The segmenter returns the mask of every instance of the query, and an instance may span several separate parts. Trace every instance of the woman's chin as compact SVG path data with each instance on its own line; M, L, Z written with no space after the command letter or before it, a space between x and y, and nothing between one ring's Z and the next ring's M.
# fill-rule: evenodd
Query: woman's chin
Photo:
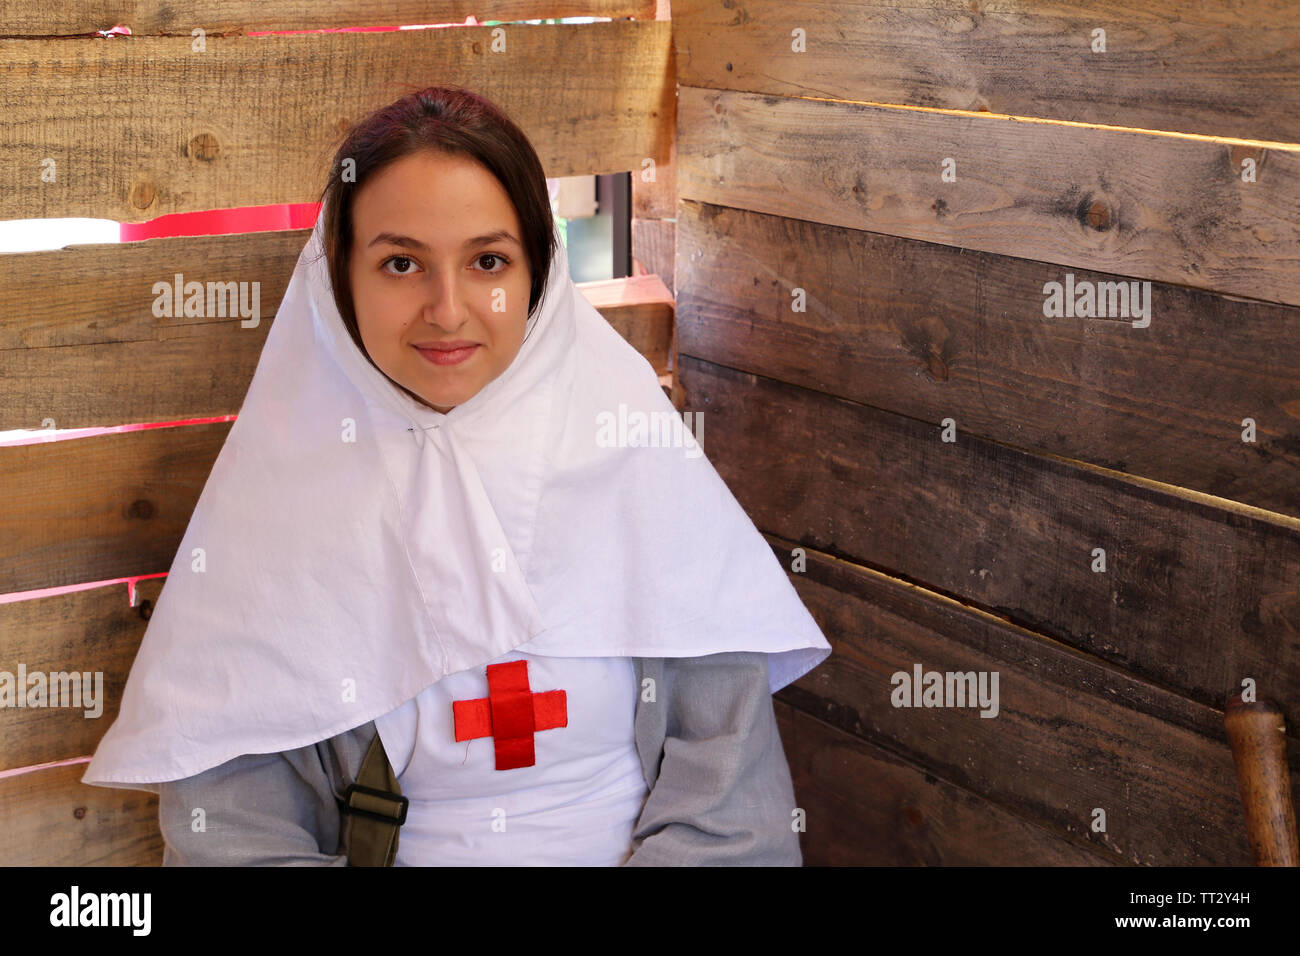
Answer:
M469 397L457 394L444 393L435 395L423 394L421 396L423 403L439 412L446 413L456 406L463 403Z
M480 391L482 386L472 381L464 381L442 382L432 383L425 381L418 383L423 387L415 388L413 383L406 387L406 391L425 405L437 411L445 413L451 409L467 401Z

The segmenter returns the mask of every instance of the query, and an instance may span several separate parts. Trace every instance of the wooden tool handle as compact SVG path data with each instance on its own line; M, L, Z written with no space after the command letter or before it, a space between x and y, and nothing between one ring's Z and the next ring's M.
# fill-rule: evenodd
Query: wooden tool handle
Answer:
M1239 692L1229 700L1225 712L1225 725L1236 768L1238 782L1244 805L1248 835L1255 866L1300 866L1300 849L1286 753L1285 724L1280 708L1270 700L1243 703Z

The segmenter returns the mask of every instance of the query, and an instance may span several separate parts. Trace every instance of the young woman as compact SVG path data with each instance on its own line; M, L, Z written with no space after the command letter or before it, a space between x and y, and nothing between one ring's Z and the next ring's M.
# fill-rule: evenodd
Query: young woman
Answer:
M297 264L239 416L205 486L132 669L118 719L102 742L82 782L158 792L166 865L346 865L357 832L353 785L371 748L389 762L389 788L406 798L406 818L384 861L395 865L799 865L798 814L770 694L817 666L831 650L783 570L662 392L653 369L575 290L552 215L542 166L523 132L489 101L462 89L431 88L405 97L359 122L338 150L312 238Z

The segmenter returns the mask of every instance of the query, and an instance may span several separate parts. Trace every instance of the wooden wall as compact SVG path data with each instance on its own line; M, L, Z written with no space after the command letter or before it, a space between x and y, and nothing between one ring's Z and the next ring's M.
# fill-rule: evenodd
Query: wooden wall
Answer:
M1300 6L1283 0L1193 5L1172 0L1055 4L995 0L806 4L784 0L673 0L678 83L676 254L678 344L688 409L706 412L705 450L768 539L836 651L824 665L778 694L778 711L806 823L806 864L1249 864L1251 858L1222 718L1225 699L1248 679L1286 711L1293 788L1300 780ZM1000 712L990 720L971 708L893 707L894 673L923 670L999 673ZM1151 318L1047 316L1045 283L1149 281Z
M118 2L52 4L11 0L1 10L0 86L7 117L0 139L0 219L89 216L136 222L179 211L316 201L335 148L351 121L415 88L449 82L479 90L507 110L531 138L549 178L643 169L645 160L670 169L675 105L669 22L655 20L654 0L518 0L504 3L263 0L259 4ZM47 419L60 429L236 415L271 323L245 330L236 319L158 319L152 315L152 283L175 273L261 283L263 315L274 315L308 230L168 239L0 256L0 429L41 428ZM65 708L0 710L0 818L7 825L0 864L157 864L162 858L155 797L144 792L81 786L86 761L110 723L162 579L143 581L135 608L120 584L0 605L0 670L102 670L108 703L98 719ZM230 422L218 421L0 449L0 594L166 572ZM504 21L580 15L612 17L611 23L505 26L506 51L492 52L494 26L377 33L358 32L249 37L247 31L461 21L467 16ZM131 26L132 37L94 37L117 23ZM195 28L204 30L204 50L195 50ZM53 158L53 182L41 177Z

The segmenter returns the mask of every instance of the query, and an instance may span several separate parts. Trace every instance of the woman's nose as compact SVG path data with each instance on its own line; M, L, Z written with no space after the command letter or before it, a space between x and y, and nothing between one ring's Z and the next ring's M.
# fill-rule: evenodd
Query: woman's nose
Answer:
M461 290L455 280L445 277L433 277L427 284L425 299L422 306L421 317L430 324L449 330L453 330L463 325L467 319L466 302Z

